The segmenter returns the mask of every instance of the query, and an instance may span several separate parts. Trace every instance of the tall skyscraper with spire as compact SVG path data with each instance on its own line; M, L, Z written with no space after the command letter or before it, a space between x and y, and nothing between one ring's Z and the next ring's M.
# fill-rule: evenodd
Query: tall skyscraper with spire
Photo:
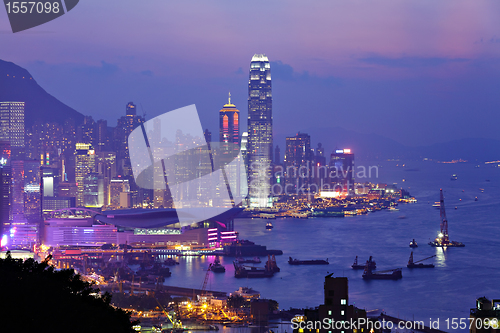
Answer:
M249 203L250 207L270 207L272 203L271 192L271 168L273 147L272 124L272 92L270 63L267 56L263 54L255 54L252 58L250 68L249 78L248 113L248 159L249 167L248 171L249 183Z
M223 106L219 113L219 119L220 117L219 126L219 142L222 144L229 144L230 147L239 151L240 136L239 121L239 111L234 104L231 103L231 94L229 93L228 103Z

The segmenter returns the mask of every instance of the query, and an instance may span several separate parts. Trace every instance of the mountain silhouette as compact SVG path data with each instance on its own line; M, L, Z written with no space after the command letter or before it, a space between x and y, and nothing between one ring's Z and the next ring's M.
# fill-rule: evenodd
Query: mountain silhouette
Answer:
M47 122L54 122L63 125L65 120L72 117L78 125L83 122L83 115L60 101L40 87L35 80L27 70L11 62L0 60L0 102L8 101L21 102L25 102L25 128L30 128L36 121Z

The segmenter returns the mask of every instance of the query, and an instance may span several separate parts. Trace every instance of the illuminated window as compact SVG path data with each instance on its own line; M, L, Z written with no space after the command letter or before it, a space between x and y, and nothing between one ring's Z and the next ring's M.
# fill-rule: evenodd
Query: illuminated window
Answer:
M345 311L343 310L341 310L341 315L344 315Z
M328 312L328 315L331 315L332 313L332 311L330 309Z
M346 299L341 299L341 305L346 305Z

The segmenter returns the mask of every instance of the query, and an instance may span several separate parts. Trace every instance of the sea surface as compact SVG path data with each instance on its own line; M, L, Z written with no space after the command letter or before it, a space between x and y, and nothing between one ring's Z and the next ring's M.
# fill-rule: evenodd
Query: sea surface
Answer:
M500 168L477 162L448 164L431 161L412 162L404 165L402 161L378 162L378 178L374 173L369 181L396 185L407 190L419 201L413 204L399 204L399 211L380 211L359 216L339 218L316 218L302 219L286 218L273 220L274 230L265 230L266 219L235 219L235 229L240 233L240 239L247 239L271 249L281 249L284 254L275 258L282 271L267 279L235 279L232 262L235 258L221 257L226 268L226 273L210 273L206 289L233 292L243 285L259 291L262 297L277 300L281 309L315 307L323 303L323 279L329 273L349 279L349 303L369 311L379 312L409 320L423 320L427 326L430 320L440 320L440 330L455 331L446 325L446 319L467 318L478 297L500 298ZM180 265L171 268L172 276L165 281L166 285L198 288L202 287L208 265L216 258L210 256L198 258L180 258ZM465 247L444 249L431 247L427 243L435 238L440 228L440 212L431 205L438 200L440 187L444 192L450 239L463 242ZM371 254L376 262L378 271L403 267L403 279L397 280L362 280L362 270L350 269L356 254L363 263ZM414 250L414 261L435 255L424 263L435 263L434 269L407 269L406 265L411 251L409 243L414 237L420 246ZM292 266L287 263L289 256L300 259L328 259L331 265L309 266ZM451 174L457 174L458 180L451 181ZM262 267L267 258L262 257Z

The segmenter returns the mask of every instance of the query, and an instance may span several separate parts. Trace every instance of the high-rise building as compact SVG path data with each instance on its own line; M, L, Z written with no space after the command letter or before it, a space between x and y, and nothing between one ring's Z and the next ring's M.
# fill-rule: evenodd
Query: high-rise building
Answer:
M0 140L5 141L9 141L12 149L12 159L24 158L25 138L25 129L24 118L25 102L0 102Z
M346 194L354 194L354 171L354 155L351 151L351 149L336 149L334 153L331 154L329 166L330 171L329 174L331 180L331 184L334 190L342 192Z
M78 207L85 206L84 193L84 179L91 173L95 172L96 156L94 150L90 144L82 143L76 143L75 168L75 179L77 188L76 203Z
M250 207L270 207L272 204L271 191L271 167L273 148L272 123L272 97L271 74L270 63L267 56L260 54L255 54L252 58L250 66L248 100L248 155L249 171L248 175L249 181L249 203Z
M127 176L131 176L132 174L130 163L128 140L129 135L136 127L141 125L145 121L144 118L136 114L136 107L131 101L126 106L126 115L118 119L114 134L114 147L117 154L117 170L120 175Z
M231 103L231 93L229 96L228 103L223 106L219 113L219 142L223 144L228 144L231 149L239 151L240 138L239 119L239 111L234 104Z
M286 182L297 187L296 190L300 189L308 189L310 184L312 173L313 154L310 145L310 137L308 134L299 132L295 136L286 138L286 148L284 162L284 166L286 174Z
M4 230L6 230L9 225L9 221L11 220L12 211L11 213L11 180L12 182L11 173L11 169L8 157L6 157L3 153L0 157L0 240L4 234ZM9 153L10 156L10 150Z

